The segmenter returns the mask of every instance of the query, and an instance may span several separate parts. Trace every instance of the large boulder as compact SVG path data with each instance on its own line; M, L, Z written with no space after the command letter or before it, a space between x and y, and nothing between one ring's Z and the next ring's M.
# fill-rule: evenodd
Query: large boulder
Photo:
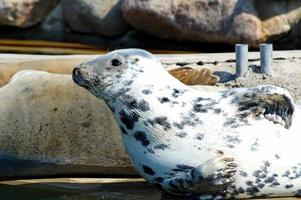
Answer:
M117 0L65 0L62 2L63 6L63 14L66 21L73 30L84 33L97 33L106 36L115 36L127 32L129 27L124 21L121 15L121 2L123 1Z
M21 27L28 27L34 25L43 20L52 9L57 5L60 0L0 0L0 25L7 25Z
M219 42L232 44L239 43L248 43L252 46L258 46L259 43L273 40L275 36L279 36L287 34L300 18L301 8L301 1L297 0L287 1L277 1L273 0L263 1L252 0L248 1L232 0L195 0L191 1L181 0L168 0L164 1L156 0L125 0L122 9L123 15L126 21L137 29L154 35L159 37L182 40L187 40L207 42Z
M49 32L53 34L55 33L59 33L64 34L65 32L65 22L63 16L62 3L59 3L45 18L41 24L41 29L45 32Z
M127 156L122 143L118 128L112 115L105 103L74 84L70 75L51 74L46 72L32 71L26 71L18 72L8 84L0 89L0 179L18 177L37 177L53 175L83 174L90 175L98 175L102 174L109 175L131 175L135 173Z

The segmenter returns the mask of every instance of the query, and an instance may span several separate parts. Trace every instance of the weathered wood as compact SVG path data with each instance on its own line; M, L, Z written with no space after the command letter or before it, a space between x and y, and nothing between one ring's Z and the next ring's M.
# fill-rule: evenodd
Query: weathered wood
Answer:
M157 190L149 185L141 178L132 179L110 178L61 178L57 179L40 179L24 180L4 181L0 182L0 190L1 198L5 198L5 200L23 200L27 198L38 200L44 199L57 200L97 200L104 199L111 200L116 199L131 200L135 199L154 200L170 200L174 199L183 200L186 198L177 198L162 194ZM296 200L299 198L290 197L285 198L273 198L270 200Z

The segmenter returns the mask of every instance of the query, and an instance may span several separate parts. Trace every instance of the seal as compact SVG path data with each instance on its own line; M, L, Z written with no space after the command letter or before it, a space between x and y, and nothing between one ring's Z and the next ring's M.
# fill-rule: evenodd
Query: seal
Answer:
M297 196L301 195L301 158L297 157L301 149L301 124L295 120L301 115L290 95L284 88L268 85L249 88L239 88L216 92L199 91L186 86L166 72L157 58L144 50L134 49L126 49L113 51L94 60L81 64L73 69L73 79L78 85L87 89L95 96L105 101L112 111L120 128L122 137L126 150L139 174L152 184L171 194L184 196L197 199L244 198L264 197Z

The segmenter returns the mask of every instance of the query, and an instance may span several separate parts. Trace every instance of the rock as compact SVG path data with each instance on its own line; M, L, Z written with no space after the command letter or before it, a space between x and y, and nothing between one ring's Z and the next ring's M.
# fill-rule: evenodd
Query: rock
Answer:
M256 11L253 6L252 1L224 0L201 0L189 1L181 0L177 1L173 0L168 0L163 2L158 0L150 0L146 1L138 0L125 0L122 9L125 20L130 24L139 30L161 37L182 40L190 40L212 42L222 42L234 44L240 42L247 42L255 45L260 39L260 21L256 16Z
M28 27L36 24L43 20L47 15L57 4L60 0L0 0L0 25L5 25L21 27Z
M46 72L32 71L27 71L18 72L8 84L0 89L0 95L1 99L0 106L0 178L31 177L36 177L75 174L98 175L102 174L109 175L131 175L135 174L130 162L124 150L116 123L110 111L107 107L104 102L98 99L73 83L70 75L51 74Z
M254 5L257 11L258 15L262 22L262 26L263 38L264 41L274 41L280 44L282 43L286 43L285 45L290 47L294 49L293 45L297 43L298 37L301 38L300 26L301 22L301 1L296 0L284 1L278 1L270 0L262 1L254 0Z
M46 32L53 32L51 33L57 32L55 33L59 32L63 34L64 34L65 28L65 22L63 17L62 4L60 3L51 11L43 21L41 25L42 30Z
M167 0L163 2L159 0L124 0L122 10L125 20L130 24L137 29L154 35L163 38L209 42L217 42L233 44L238 43L247 43L253 46L258 46L259 43L273 40L277 36L282 36L289 33L296 21L300 21L301 3L299 0L285 1L276 1L272 0L264 1L249 0L251 1L229 0L197 0L193 1L179 0Z
M121 15L121 2L123 1L117 0L63 0L63 11L64 17L66 21L73 30L84 33L97 33L106 36L115 36L124 33L128 31L129 27L124 21Z

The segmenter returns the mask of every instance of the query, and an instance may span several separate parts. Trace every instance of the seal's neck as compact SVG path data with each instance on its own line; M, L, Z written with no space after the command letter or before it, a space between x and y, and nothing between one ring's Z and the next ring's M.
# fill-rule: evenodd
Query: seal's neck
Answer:
M178 81L166 72L162 72L162 74L158 74L158 79L154 81L154 77L142 76L133 80L133 81L130 85L122 84L119 87L106 101L107 104L111 109L119 125L128 131L128 133L137 131L137 126L141 128L143 126L138 126L139 123L146 123L157 120L164 120L170 114L172 104L179 102L179 106L183 100L183 96L192 89Z
M188 91L192 89L186 85L182 83L177 79L172 76L165 70L157 72L156 74L154 70L152 73L144 73L140 75L131 79L130 78L126 81L121 81L116 88L114 92L109 98L107 102L111 106L115 106L125 99L129 99L129 95L132 99L141 100L147 100L151 103L153 103L160 98L167 97L165 98L172 97L181 95L179 94L173 94L182 91Z

